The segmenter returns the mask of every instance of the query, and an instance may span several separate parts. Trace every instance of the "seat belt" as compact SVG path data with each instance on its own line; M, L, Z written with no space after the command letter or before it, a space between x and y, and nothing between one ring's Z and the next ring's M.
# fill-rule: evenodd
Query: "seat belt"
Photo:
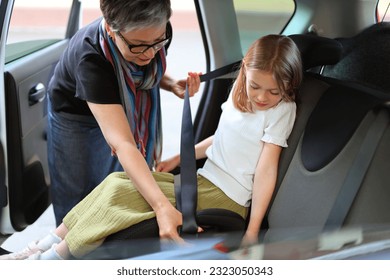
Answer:
M361 145L357 155L352 165L342 186L331 210L324 227L325 230L335 230L341 228L346 217L365 177L378 145L389 122L389 114L388 109L380 109L376 116Z
M200 76L201 83L202 82L203 82L211 80L236 71L239 69L242 60L240 60L235 62L234 62L204 74Z
M196 164L194 142L193 129L189 96L188 87L186 86L182 116L181 136L180 153L180 180L181 188L180 195L181 199L179 203L180 205L183 218L182 232L187 233L196 233L198 226L196 220L197 192L197 179Z
M182 116L180 155L181 160L180 167L180 175L175 177L175 192L177 209L182 212L183 219L183 223L181 231L184 233L193 234L197 233L198 226L196 220L197 196L197 174L196 165L194 135L188 88L186 85ZM219 68L200 76L201 82L207 81L235 71L242 61L238 61Z

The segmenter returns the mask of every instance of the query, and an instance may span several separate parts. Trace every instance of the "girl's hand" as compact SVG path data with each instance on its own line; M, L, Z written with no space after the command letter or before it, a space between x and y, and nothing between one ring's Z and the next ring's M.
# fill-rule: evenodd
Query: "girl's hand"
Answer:
M243 237L241 243L241 247L245 248L258 243L259 241L258 237L258 233L254 233L246 231L246 232Z
M189 95L191 97L195 95L198 91L200 86L200 77L201 73L189 72L188 75L187 79L184 79L176 81L175 83L171 85L171 91L177 96L182 99L184 98L185 93L186 85L188 85Z
M180 158L179 154L157 164L156 168L156 172L169 172L175 168L180 164Z

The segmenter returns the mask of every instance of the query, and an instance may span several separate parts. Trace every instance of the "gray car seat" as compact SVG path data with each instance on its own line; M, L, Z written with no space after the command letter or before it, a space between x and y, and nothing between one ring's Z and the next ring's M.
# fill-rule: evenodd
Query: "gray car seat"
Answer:
M325 66L322 75L344 80L347 80L362 84L388 92L390 92L389 66L390 64L390 22L381 22L372 25L355 36L348 38L336 38L337 41L341 43L343 47L342 57L338 64Z
M330 215L342 215L335 204L345 204L347 216L339 218L342 222L339 226L351 226L372 227L390 222L389 200L390 196L390 178L387 173L390 168L390 152L389 107L390 93L386 84L371 80L367 75L364 82L357 75L361 60L370 60L363 55L370 51L362 43L361 50L353 49L357 54L354 65L348 54L352 49L343 51L344 57L335 65L326 67L328 76L331 68L337 73L337 79L310 73L306 73L300 92L301 101L295 126L289 140L289 147L282 156L277 190L267 216L267 230L263 239L267 242L301 238L308 234L312 235L333 228L330 222ZM361 147L372 127L378 123L378 115L383 124L380 132L376 132L380 142L375 145L372 159L365 159L368 166L366 171L363 167L354 171L353 167L357 157L367 146ZM388 28L378 24L354 37L361 42L365 40L375 40L382 57L389 41L381 41L388 32ZM373 78L381 77L382 82L390 75L388 64L376 63L376 68L364 69ZM356 193L351 192L346 195L351 201L350 206L345 196L339 197L343 193L345 182L353 180L360 176L362 180L354 182ZM386 59L389 59L389 51Z

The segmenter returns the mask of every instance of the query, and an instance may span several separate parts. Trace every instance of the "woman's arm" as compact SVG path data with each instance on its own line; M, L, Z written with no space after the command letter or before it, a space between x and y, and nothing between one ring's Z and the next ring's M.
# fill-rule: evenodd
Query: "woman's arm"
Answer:
M263 149L260 156L255 172L252 197L251 212L248 227L243 239L243 245L249 245L258 242L258 236L261 224L266 212L273 194L275 187L277 176L279 158L283 147L268 143L264 143Z
M169 201L163 193L155 181L144 158L137 148L136 144L123 108L121 104L98 104L87 102L89 107L98 123L106 140L112 151L118 158L127 175L132 181L134 185L152 208L156 214L159 229L160 237L172 239L180 242L184 241L179 236L177 229L182 223L182 215ZM200 80L198 74L190 74L187 78L189 93L194 94L199 88Z
M182 224L182 218L180 212L171 205L169 201L162 192L152 176L145 160L137 148L134 138L132 134L125 114L122 105L118 104L101 104L87 103L97 121L109 146L116 155L129 178L131 179L137 189L153 209L156 213L161 238L168 238L181 241L176 228Z

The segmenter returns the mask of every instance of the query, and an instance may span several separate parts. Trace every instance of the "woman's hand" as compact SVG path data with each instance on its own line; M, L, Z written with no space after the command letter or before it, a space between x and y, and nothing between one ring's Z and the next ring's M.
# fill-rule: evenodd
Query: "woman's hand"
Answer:
M170 87L171 92L172 92L177 96L182 99L184 98L185 93L186 85L188 85L189 96L191 97L195 95L198 91L200 86L200 77L201 73L189 72L188 75L187 79L184 79L173 82Z
M162 240L171 240L180 245L185 245L186 243L184 239L180 236L179 231L179 227L182 226L182 215L177 209L170 205L172 209L163 209L160 211L156 211L156 216L159 228L159 235ZM204 231L200 226L196 232L200 233Z
M176 168L180 163L180 157L181 156L178 155L174 156L157 164L156 168L156 172L169 172Z
M172 240L180 244L184 244L184 240L180 236L178 230L182 223L182 214L170 204L160 208L160 209L156 211L156 215L157 221L159 228L159 234L161 239L165 239Z

